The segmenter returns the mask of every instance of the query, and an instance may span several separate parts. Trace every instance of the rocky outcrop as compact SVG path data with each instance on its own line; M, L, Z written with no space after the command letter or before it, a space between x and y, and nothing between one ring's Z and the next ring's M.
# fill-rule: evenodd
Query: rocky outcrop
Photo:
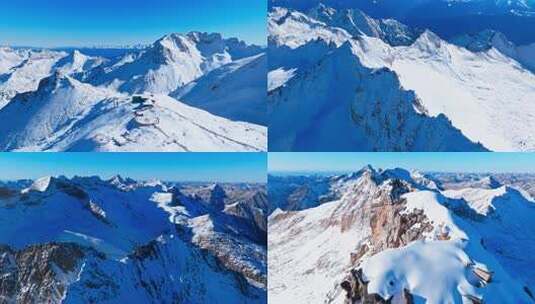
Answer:
M365 219L368 223L371 233L361 244L357 250L350 255L351 263L354 267L340 285L345 294L345 304L366 304L391 303L392 299L385 299L376 294L368 294L367 285L359 265L363 257L373 255L390 248L398 248L424 238L424 234L433 230L432 224L422 210L407 211L406 202L402 195L415 190L414 185L404 180L390 177L385 179L385 174L380 174L372 170L367 170L362 173L361 181L353 191L357 192L362 191L370 196L350 217L345 220L342 229L349 229L354 221ZM406 289L402 296L402 303L413 303L412 296ZM356 194L361 197L366 194Z
M224 208L225 204L225 200L227 196L225 191L222 186L218 184L214 184L211 189L210 192L210 197L209 202L211 206L218 210L222 210Z
M81 267L81 262L85 254L82 248L77 245L69 244L49 243L51 244L37 245L30 246L21 250L15 250L9 247L0 247L0 294L2 297L2 303L59 303L64 296L70 284L76 277Z
M267 214L266 216L268 200L266 193L260 190L248 199L233 204L226 207L225 213L236 216L243 219L247 220L259 233L267 234Z
M372 294L368 293L368 283L363 279L363 275L362 270L352 270L350 274L341 284L342 289L346 292L346 296L344 300L344 304L388 304L393 303L392 298L386 299L377 294ZM411 295L408 290L404 289L400 299L395 303L402 304L414 304L412 293Z

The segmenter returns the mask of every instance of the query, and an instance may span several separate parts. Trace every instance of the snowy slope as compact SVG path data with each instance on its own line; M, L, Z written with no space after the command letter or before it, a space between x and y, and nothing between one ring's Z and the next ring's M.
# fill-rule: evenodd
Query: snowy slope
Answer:
M115 177L107 181L94 177L77 177L70 179L63 177L48 177L39 180L23 191L11 190L10 194L0 196L0 227L0 282L3 287L0 296L8 302L73 303L122 303L127 302L160 303L176 303L177 299L189 303L265 303L266 250L265 241L245 237L246 233L255 234L252 219L227 214L225 211L200 207L207 204L197 197L185 195L176 187L159 182L148 183ZM226 248L224 256L218 255L220 251L206 245L213 242L220 244L219 249ZM227 227L225 231L212 231L211 227ZM241 229L243 234L239 235L231 231ZM40 275L27 276L30 271ZM221 244L232 244L227 247Z
M0 75L9 72L13 68L17 66L21 63L28 57L28 53L25 51L16 50L8 47L0 47Z
M276 7L268 13L268 27L269 33L268 40L270 45L278 46L287 46L294 49L305 44L310 41L320 38L330 43L334 43L338 46L352 36L345 30L337 27L332 28L323 22L314 19L301 12L280 7Z
M520 63L526 68L535 73L535 43L526 45L516 46L515 44L508 40L506 36L499 32L491 30L486 30L474 35L467 34L451 39L452 43L462 46L474 52L482 52L487 51L492 48L494 48L503 54L514 59Z
M66 56L66 53L46 50L36 51L29 50L25 52L21 51L16 52L20 57L12 59L14 51L7 49L2 49L2 54L0 58L1 65L8 65L9 69L0 74L0 108L6 105L10 99L19 93L28 92L37 89L40 81L54 72L53 68L57 61Z
M344 62L357 60L364 67L372 69L387 68L399 81L399 85L392 88L414 91L415 97L419 102L422 114L431 118L440 118L442 113L470 142L480 143L487 149L498 151L532 151L535 147L535 141L529 130L535 108L530 99L535 93L535 75L524 67L502 48L494 48L481 52L474 52L448 43L427 30L409 46L393 46L376 37L372 30L360 30L372 32L354 38L344 29L338 27L337 19L322 19L327 22L334 22L333 26L317 20L303 13L282 8L274 8L270 14L270 54L275 54L270 64L269 82L273 84L270 88L270 113L275 130L282 121L281 129L286 127L284 122L290 114L301 115L288 108L299 103L314 104L320 102L335 108L335 100L347 109L335 116L336 123L347 120L349 103L359 98L359 94L347 91L343 93L335 87L330 89L324 88L310 94L310 99L299 97L309 92L297 92L305 85L322 88L318 83L312 83L323 76L317 73L338 73L329 77L334 80L336 76L343 81L333 81L333 86L362 82L356 72L341 75L344 68L329 72L317 67L324 65L342 52L333 50L346 48L348 43L355 58L344 58ZM323 147L327 144L322 134L330 123L321 123L322 128L316 128L318 121L304 118L298 122L310 128L310 138L321 138L314 142L303 135L298 135L304 145ZM286 138L275 131L276 140L285 142L276 149L291 149L296 139L292 133ZM337 150L351 149L368 150L375 147L353 143L344 146L337 143L329 148ZM310 50L314 62L299 62L297 58L306 57L305 50ZM383 140L369 135L358 135L361 141ZM396 150L396 145L382 143L384 147L375 149ZM362 94L369 95L374 87L362 86ZM323 51L318 52L318 39L324 41ZM347 125L337 131L351 134ZM496 75L500 75L502 81L494 82ZM379 95L380 100L388 98L388 94ZM407 121L411 120L406 113L402 115ZM386 88L391 89L387 84L376 84ZM437 149L423 146L417 149ZM322 115L320 119L327 119L329 115ZM456 143L449 141L455 147Z
M529 219L535 215L535 202L527 199L513 188L482 189L476 188L443 191L424 187L429 184L420 175L418 183L414 178L419 175L398 169L391 171L376 171L371 168L365 168L348 179L341 196L302 211L275 211L269 218L269 287L270 303L376 303L390 299L395 303L406 303L402 298L409 298L416 303L469 303L481 299L486 303L533 303L531 292L535 287L530 265L533 261L532 254L535 250L534 225ZM491 279L484 278L487 272L491 273Z
M430 32L425 32L410 49L400 48L391 67L399 74L403 86L416 91L425 106L433 116L442 113L451 119L453 125L462 130L470 139L479 141L487 148L497 151L532 151L535 146L534 138L528 130L532 121L531 117L535 111L535 107L530 98L535 92L535 75L522 67L517 62L494 49L484 53L472 53L446 43ZM439 84L441 86L426 86L429 82ZM501 81L495 82L495 75L500 75Z
M265 98L266 92L267 54L261 54L237 60L212 71L175 92L169 95L190 105L205 110L215 115L227 118L234 121L244 121L267 126L266 107Z
M0 110L0 118L7 123L1 125L0 146L2 150L45 151L257 151L266 150L266 128L251 124L231 121L210 114L201 110L187 106L170 97L159 95L130 96L107 89L93 87L58 72L42 81L37 91L18 95L4 108Z

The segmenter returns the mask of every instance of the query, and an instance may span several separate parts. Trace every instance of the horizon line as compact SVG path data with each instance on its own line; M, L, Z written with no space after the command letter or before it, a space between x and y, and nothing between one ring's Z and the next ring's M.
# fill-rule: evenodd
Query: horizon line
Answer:
M409 171L415 171L425 173L451 173L474 174L486 174L490 173L495 174L534 174L535 176L535 171L528 172L526 171L471 171L437 170L432 169L430 170L412 169L408 169L401 167L393 167L385 168L372 166L372 168L377 169L385 170L394 169L403 169ZM362 169L351 169L329 170L325 170L323 169L317 170L270 170L268 168L267 175L273 174L284 173L296 173L294 174L311 173L334 173L332 174L341 173L352 173L357 172Z
M191 33L195 33L218 34L225 40L234 39L245 43L250 46L258 46L263 48L267 47L267 36L265 43L258 43L250 41L250 40L238 37L238 35L226 35L220 32L212 31L204 31L193 30L185 32L175 31L167 32L163 34L158 36L158 38L154 38L145 42L137 42L133 43L117 44L118 45L104 43L100 44L86 45L82 44L78 45L71 45L65 44L65 45L43 46L15 44L0 44L0 47L19 48L42 49L68 49L73 48L96 49L142 49L147 47L153 44L160 39L172 34L187 35ZM141 48L137 48L134 46L144 46Z
M238 181L240 180L232 181L210 180L200 180L174 179L162 179L154 177L150 178L135 178L120 174L113 174L108 177L105 177L101 175L67 175L61 174L59 175L46 175L33 178L30 177L26 178L20 178L10 179L0 178L0 182L15 182L19 181L28 180L34 181L39 179L48 177L59 178L63 177L70 180L76 178L92 178L96 177L103 181L107 181L113 178L118 176L124 179L131 179L138 182L156 181L167 182L195 183L213 183L230 184L239 183L262 184L266 184L266 181Z

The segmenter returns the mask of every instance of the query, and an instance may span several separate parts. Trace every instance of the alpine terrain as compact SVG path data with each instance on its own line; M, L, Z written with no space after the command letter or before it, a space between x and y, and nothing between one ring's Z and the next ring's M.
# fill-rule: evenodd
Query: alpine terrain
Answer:
M0 47L0 118L3 122L0 127L0 150L6 151L267 151L267 124L265 115L266 63L265 49L233 38L227 39L216 33L191 32L186 34L170 34L147 46L126 49L118 54L104 50L76 50L18 48Z
M266 303L267 265L267 224L266 220L267 204L265 184L241 184L169 183L157 181L142 182L116 176L106 181L96 177L46 177L32 181L0 182L0 302L5 303Z
M330 6L322 2L315 5L284 5L285 1L273 1L268 18L269 35L268 46L268 107L270 135L270 150L279 151L535 151L535 138L531 131L535 126L535 44L515 44L504 34L494 29L470 30L450 36L438 35L425 27L407 25L393 18L373 18L357 8L339 4ZM406 1L374 1L401 5L406 5Z
M461 176L475 176L456 174L459 182L455 188L435 178L438 174L425 174L398 169L379 170L368 166L353 174L306 176L269 176L271 212L268 221L269 236L268 241L268 288L270 303L517 303L535 303L535 273L533 269L535 248L535 201L522 189L498 182L496 177L481 174L479 179L460 186ZM525 175L518 175L518 181Z

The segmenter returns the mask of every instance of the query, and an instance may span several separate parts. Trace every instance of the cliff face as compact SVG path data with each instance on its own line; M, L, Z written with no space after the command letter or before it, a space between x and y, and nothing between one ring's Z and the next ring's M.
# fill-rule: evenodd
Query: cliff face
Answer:
M85 256L83 249L76 245L72 244L63 244L51 243L42 245L34 245L18 251L6 246L0 247L0 269L1 273L0 286L0 290L4 303L43 303L47 302L58 303L62 300L66 293L69 286L81 270L82 261Z

